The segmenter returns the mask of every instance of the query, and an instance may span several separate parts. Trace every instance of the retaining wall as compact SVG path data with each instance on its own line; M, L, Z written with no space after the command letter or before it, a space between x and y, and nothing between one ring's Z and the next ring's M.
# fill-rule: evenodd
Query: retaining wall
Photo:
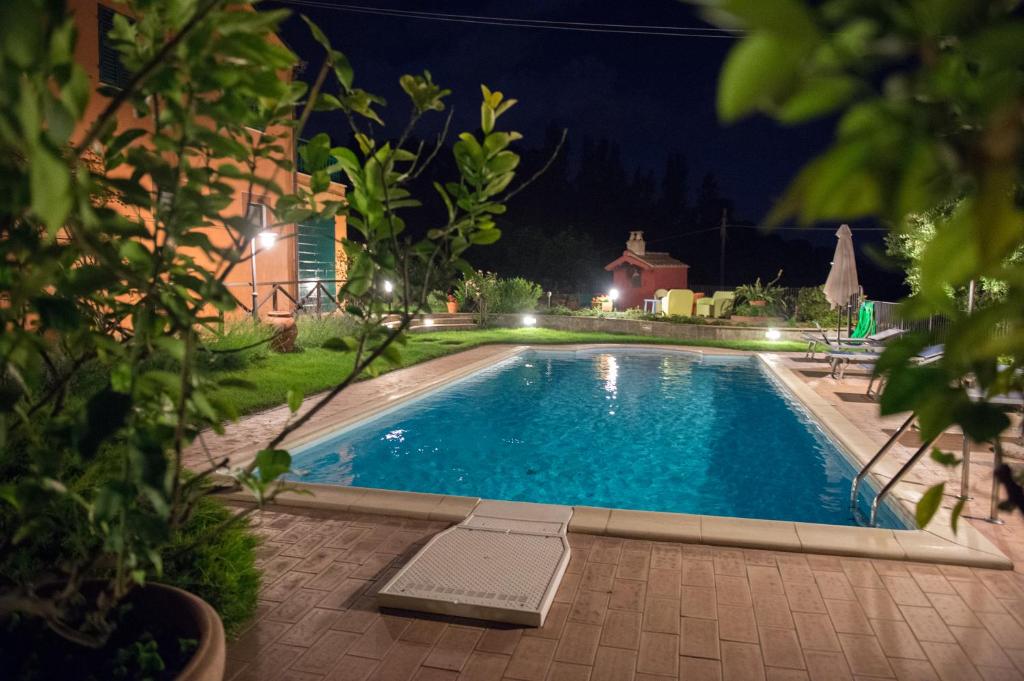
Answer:
M536 314L537 326L558 330L580 332L605 332L674 339L697 340L765 340L765 333L769 327L686 324L654 321ZM489 323L495 326L508 327L521 327L523 314L489 314ZM773 327L780 332L780 340L802 340L802 335L810 329L786 327Z

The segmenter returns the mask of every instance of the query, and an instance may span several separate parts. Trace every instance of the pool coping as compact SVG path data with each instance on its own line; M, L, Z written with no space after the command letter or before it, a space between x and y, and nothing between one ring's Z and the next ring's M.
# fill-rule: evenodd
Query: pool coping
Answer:
M1013 562L966 520L960 523L957 535L950 528L950 510L941 508L927 529L901 530L582 506L574 506L569 532L747 548L953 564L1010 570ZM785 365L776 353L758 353L691 346L610 343L555 346L517 345L417 383L416 387L367 404L343 418L282 443L283 448L302 447L352 425L395 408L443 386L528 351L578 353L611 348L670 351L686 354L756 356L833 439L860 463L866 462L877 450L877 445ZM456 523L465 519L482 499L471 497L335 485L288 482L276 499L278 505L335 511L379 514ZM911 482L900 482L891 494L910 513L926 487ZM876 473L890 478L896 468L894 460L879 462ZM253 495L246 490L223 495L233 500L253 502Z

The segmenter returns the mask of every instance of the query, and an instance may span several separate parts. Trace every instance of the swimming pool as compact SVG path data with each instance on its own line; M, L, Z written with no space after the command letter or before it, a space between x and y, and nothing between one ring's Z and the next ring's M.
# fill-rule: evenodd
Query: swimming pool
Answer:
M298 481L483 497L497 499L848 525L857 524L847 501L854 469L837 446L754 356L714 356L650 349L625 348L590 352L528 351L295 451L293 479ZM886 505L879 513L879 527L906 529L909 525L901 512Z

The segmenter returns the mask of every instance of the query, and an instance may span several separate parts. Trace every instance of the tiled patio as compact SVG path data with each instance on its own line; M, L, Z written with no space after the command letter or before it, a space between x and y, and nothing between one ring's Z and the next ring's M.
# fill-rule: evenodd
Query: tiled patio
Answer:
M532 630L399 612L379 613L372 594L442 523L374 515L278 508L257 514L259 532L266 538L260 561L265 575L259 619L229 649L229 679L278 681L423 680L508 680L525 681L716 679L818 680L890 678L913 680L1024 679L1024 518L1004 512L1005 526L987 523L992 454L975 446L971 501L964 516L1017 562L1017 572L922 564L569 535L574 557L544 629ZM877 404L863 397L866 380L850 373L842 383L829 378L826 363L791 355L783 360L796 375L879 446L904 417L877 417ZM354 387L326 410L319 422L351 417L375 401L396 399L436 371L495 358L503 349L489 346L403 370ZM283 408L246 418L217 443L219 454L244 454L288 417ZM958 475L925 459L907 478L926 485L947 478L951 494L959 489ZM916 444L911 433L892 452L895 459L906 459ZM939 444L959 453L959 439L952 433ZM1007 455L1020 458L1023 449L1008 442ZM192 462L199 463L201 452L191 451Z
M1024 576L1014 572L723 548L570 535L573 559L544 629L533 630L394 611L381 613L372 594L441 524L380 516L311 512L264 511L256 515L259 533L266 539L260 561L265 573L259 618L229 649L229 679L240 681L469 680L565 681L755 679L781 681L885 678L952 681L1024 679Z

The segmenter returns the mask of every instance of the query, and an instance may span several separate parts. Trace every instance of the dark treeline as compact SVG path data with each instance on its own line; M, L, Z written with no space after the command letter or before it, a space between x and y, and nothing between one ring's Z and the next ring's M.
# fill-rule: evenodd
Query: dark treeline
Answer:
M546 172L511 201L507 214L500 217L503 236L495 245L471 249L470 259L474 266L506 276L521 276L539 282L546 291L592 293L605 289L611 277L602 267L620 255L630 230L644 230L649 250L665 251L690 265L691 285L717 285L719 281L720 226L724 212L727 218L725 284L732 285L751 282L758 277L770 279L783 269L782 286L812 286L824 283L835 246L830 236L811 242L795 232L765 234L733 210L734 200L723 194L714 172L692 177L687 157L679 152L666 152L664 167L627 169L618 144L604 139L574 139L570 136ZM877 268L866 258L860 258L863 282L870 296L885 297L900 296L900 275ZM526 179L548 161L562 131L552 128L547 131L542 145L523 150L518 179ZM434 205L432 181L455 175L451 155L441 153L423 176L413 194ZM423 208L419 219L409 218L409 224L432 224L432 208Z

